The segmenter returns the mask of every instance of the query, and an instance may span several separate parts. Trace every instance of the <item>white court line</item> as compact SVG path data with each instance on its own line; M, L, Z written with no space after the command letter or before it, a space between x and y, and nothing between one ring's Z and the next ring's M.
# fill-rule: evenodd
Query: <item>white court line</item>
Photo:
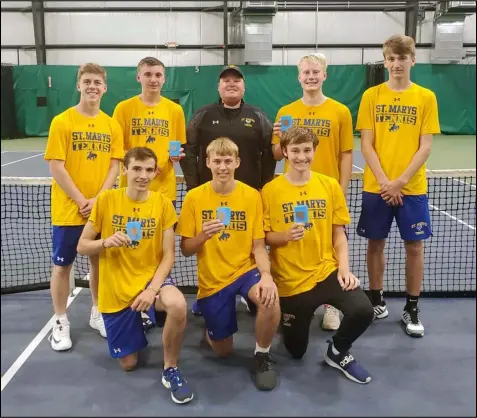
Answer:
M457 179L453 179L454 181L462 184L466 186L470 186L470 187L475 189L476 187L477 186L470 183L466 183L465 181Z
M44 151L43 153L38 154L24 158L10 162L1 165L1 167L2 167L10 165L16 163L33 158L43 155L44 155Z
M12 365L1 378L1 391L5 390L4 389L19 370L37 347L45 337L49 333L52 328L52 323L54 319L55 315L52 316L52 317L42 329L35 337L20 355ZM68 308L77 295L81 292L82 288L75 288L72 294L68 298L67 306Z
M353 167L357 169L361 172L364 172L364 169L360 167L353 164Z

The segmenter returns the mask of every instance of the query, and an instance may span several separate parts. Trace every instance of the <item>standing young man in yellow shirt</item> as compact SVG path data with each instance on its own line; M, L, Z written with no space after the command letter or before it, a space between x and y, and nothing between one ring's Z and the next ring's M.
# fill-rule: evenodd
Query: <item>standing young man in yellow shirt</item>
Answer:
M160 191L175 204L177 197L176 178L173 165L174 162L179 162L184 155L181 150L180 156L170 156L169 151L170 141L178 141L183 145L186 141L186 129L184 112L180 105L162 96L161 90L166 80L164 63L153 57L146 57L140 61L137 67L137 80L141 85L141 93L133 97L118 103L112 116L119 122L124 134L124 144L125 152L134 147L144 146L153 150L158 159L158 174L149 187L151 191ZM126 177L122 175L120 181L120 186L126 186Z
M324 95L322 89L327 76L327 60L323 54L303 56L298 64L298 78L303 91L303 97L281 108L277 114L274 126L273 147L274 156L278 161L284 158L280 142L280 138L282 134L282 126L280 119L284 116L291 116L293 126L305 127L311 129L317 136L319 140L317 151L311 164L311 170L334 178L339 182L346 198L352 171L352 155L354 145L352 117L348 107L339 102ZM321 328L327 330L337 330L340 323L339 311L331 305L325 305L325 310ZM289 165L289 161L285 161L285 173Z
M99 192L112 188L116 179L120 161L123 157L123 139L121 129L117 122L100 110L101 99L107 89L105 70L97 64L89 63L80 67L77 76L77 88L80 93L80 100L77 105L68 109L54 118L51 124L44 158L49 162L50 171L53 177L51 201L53 264L51 283L51 292L55 316L50 342L55 352L71 349L70 327L66 312L69 289L69 274L77 254L76 246ZM89 325L106 337L103 319L97 309L98 289L98 259L93 255L90 259L90 285L93 302Z
M189 191L183 204L177 229L177 234L182 236L181 245L182 252L186 257L197 254L198 270L198 307L204 316L206 328L205 339L215 353L222 357L229 355L233 349L233 334L237 332L236 305L236 298L238 294L254 303L257 307L255 326L256 340L254 377L256 386L259 390L271 390L276 386L277 380L269 350L280 320L280 312L276 286L270 273L270 264L264 240L262 203L259 192L246 184L234 179L234 173L240 163L238 146L229 138L217 138L210 143L206 150L206 163L212 174L212 180Z
M357 234L368 239L367 262L370 285L370 295L374 308L375 318L384 318L389 315L383 296L383 278L385 267L384 246L394 218L395 218L406 250L406 279L407 297L402 319L408 335L421 338L424 334L424 327L419 317L418 303L424 272L423 241L432 235L427 194L427 183L425 163L430 154L433 135L440 133L436 96L433 92L412 82L410 78L411 69L415 62L415 43L411 37L398 35L390 38L384 43L383 50L385 65L389 73L389 80L366 91L361 100L356 129L361 131L361 149L366 161L362 209L357 229Z
M327 364L342 371L352 381L363 384L372 381L369 373L363 369L349 352L352 345L371 323L373 318L373 308L368 298L360 287L360 282L350 271L347 239L344 226L351 222L343 192L337 180L310 170L318 143L317 137L309 128L293 127L283 134L280 140L282 151L289 163L288 171L264 186L262 193L266 242L270 246L271 272L277 285L282 314L281 325L284 345L294 359L301 359L307 350L310 326L315 310L323 304L331 304L343 312L344 316L337 331L329 343L325 358Z
M192 400L194 394L181 374L178 365L180 352L186 321L187 305L183 294L176 288L172 279L169 275L175 260L175 236L173 228L177 221L177 215L170 199L161 193L148 190L157 172L157 158L151 149L144 147L136 147L128 151L124 158L123 173L127 180L126 187L106 191L99 196L79 241L78 250L81 254L99 256L100 277L98 310L102 313L106 327L111 357L119 359L120 367L129 372L136 367L139 351L146 347L148 343L143 329L141 312L149 312L152 319L156 311L166 311L167 317L163 333L164 365L162 375L162 384L171 391L172 401L182 404Z

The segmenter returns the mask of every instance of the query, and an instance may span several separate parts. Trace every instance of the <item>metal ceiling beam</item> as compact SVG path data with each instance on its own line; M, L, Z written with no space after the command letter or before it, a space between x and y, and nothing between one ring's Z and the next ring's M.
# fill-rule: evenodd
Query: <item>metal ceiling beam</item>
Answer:
M406 10L405 21L405 35L412 37L416 42L417 29L418 23L419 7L419 3L415 1L408 1L408 6L410 7Z
M46 63L45 33L44 12L43 1L32 1L32 10L33 24L35 44L37 63L39 65L45 65Z

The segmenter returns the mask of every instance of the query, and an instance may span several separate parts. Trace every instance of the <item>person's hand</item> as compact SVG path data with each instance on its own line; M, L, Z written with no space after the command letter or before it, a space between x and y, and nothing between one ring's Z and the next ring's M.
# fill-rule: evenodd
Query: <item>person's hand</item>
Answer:
M281 127L281 123L282 122L278 121L274 123L273 128L273 134L277 136L279 138L281 138L282 132Z
M156 299L156 294L154 290L150 288L147 288L141 292L136 298L131 306L131 310L138 312L144 312L148 311L155 301Z
M128 235L120 231L118 231L111 236L103 240L103 245L105 248L118 247L122 247L130 245L132 241Z
M173 162L178 162L185 157L184 148L180 148L180 155L178 156L170 156L170 160Z
M401 189L405 186L404 182L398 179L392 181L388 181L381 189L381 196L386 202L389 206L403 206L403 203Z
M270 273L263 273L260 280L257 284L256 293L257 298L265 307L269 308L273 306L278 303L279 299L277 288Z
M287 236L287 240L288 242L293 241L297 241L301 240L304 236L304 225L301 223L296 223L292 225L288 231L286 231Z
M203 223L202 228L202 233L205 235L206 239L209 239L219 232L225 227L221 220L216 219L214 220L208 221Z
M85 218L88 218L90 215L93 207L96 201L96 196L95 198L87 199L85 204L81 207L79 209L80 214Z
M339 270L337 276L339 282L341 287L344 291L348 291L353 290L360 286L360 282L358 278L352 273L348 271L343 271Z

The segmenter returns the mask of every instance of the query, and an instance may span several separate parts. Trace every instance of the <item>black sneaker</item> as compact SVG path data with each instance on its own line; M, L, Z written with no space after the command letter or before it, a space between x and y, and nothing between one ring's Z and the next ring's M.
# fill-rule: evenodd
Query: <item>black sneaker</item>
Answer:
M257 352L255 355L255 368L253 374L253 379L254 377L256 387L260 390L266 391L274 389L277 383L277 375L274 369L272 364L276 364L269 353L265 353Z

